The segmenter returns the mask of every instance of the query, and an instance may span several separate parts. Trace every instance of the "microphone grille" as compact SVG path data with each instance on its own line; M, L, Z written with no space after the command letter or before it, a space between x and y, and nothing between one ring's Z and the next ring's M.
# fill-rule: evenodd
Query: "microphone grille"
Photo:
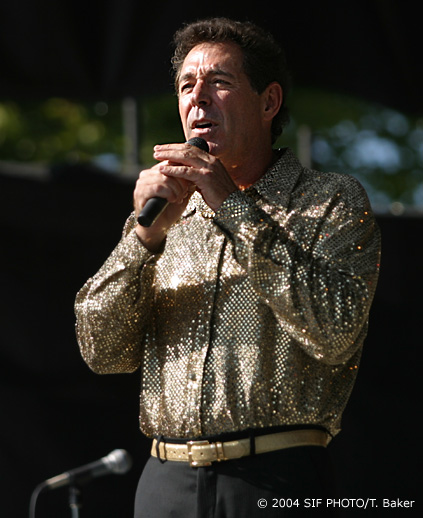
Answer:
M112 473L119 474L125 474L131 469L132 465L132 460L130 456L126 450L122 449L116 449L109 453L104 459L105 464L106 464Z
M191 137L187 142L187 143L200 149L208 153L209 152L209 148L208 144L203 138L199 137Z

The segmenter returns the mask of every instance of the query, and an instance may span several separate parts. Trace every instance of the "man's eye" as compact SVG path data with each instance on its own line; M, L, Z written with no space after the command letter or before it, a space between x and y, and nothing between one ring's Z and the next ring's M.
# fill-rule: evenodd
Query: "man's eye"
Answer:
M190 83L185 83L187 84L183 84L180 88L180 91L183 92L193 88L193 85Z

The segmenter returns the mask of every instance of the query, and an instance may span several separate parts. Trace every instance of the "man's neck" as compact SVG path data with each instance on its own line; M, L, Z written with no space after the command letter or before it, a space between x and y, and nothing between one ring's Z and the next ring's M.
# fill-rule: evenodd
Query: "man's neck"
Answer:
M255 155L253 160L245 160L242 164L233 166L226 166L229 173L232 179L239 189L242 190L246 189L258 181L268 170L274 163L277 157L275 152L270 148L260 156Z

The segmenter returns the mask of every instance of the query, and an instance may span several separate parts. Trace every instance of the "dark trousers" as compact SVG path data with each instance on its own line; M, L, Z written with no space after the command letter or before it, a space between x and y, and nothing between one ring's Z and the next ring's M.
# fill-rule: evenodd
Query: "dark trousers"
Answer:
M317 516L322 517L337 517L336 510L326 505L326 498L337 498L331 464L327 449L320 447L311 446L292 448L264 454L259 454L241 459L215 463L209 467L192 468L187 463L171 461L164 462L152 457L147 462L137 489L135 505L135 518L280 518Z

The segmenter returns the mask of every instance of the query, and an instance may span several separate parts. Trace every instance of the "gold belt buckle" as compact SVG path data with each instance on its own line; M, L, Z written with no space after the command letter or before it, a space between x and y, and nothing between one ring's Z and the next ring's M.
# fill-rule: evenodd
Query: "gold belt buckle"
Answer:
M193 456L192 447L195 446L203 446L210 445L209 441L205 440L201 441L188 441L187 443L188 457L188 462L189 460L190 467L202 467L211 466L211 461L209 461L193 460Z
M187 442L188 458L189 463L191 467L200 467L211 466L212 462L215 461L219 462L223 460L227 460L224 454L223 445L221 442L217 442L211 443L206 440L201 441L191 441ZM206 460L193 460L193 454L192 447L195 446L210 446L210 453L212 452L211 448L214 448L214 458Z

